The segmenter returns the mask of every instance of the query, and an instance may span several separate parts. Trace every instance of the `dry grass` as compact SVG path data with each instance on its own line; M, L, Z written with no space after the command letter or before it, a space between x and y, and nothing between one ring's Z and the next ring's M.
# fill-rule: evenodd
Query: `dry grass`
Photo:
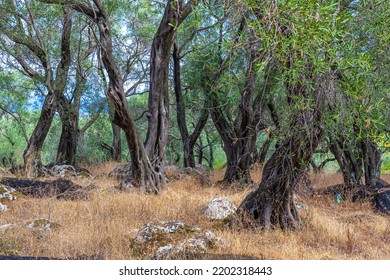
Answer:
M9 211L0 214L0 224L16 223L20 226L0 235L0 255L5 253L4 246L8 244L8 253L30 256L41 256L64 259L86 258L91 259L132 259L136 258L131 249L131 240L143 224L154 221L180 221L212 230L228 242L228 247L220 251L217 250L211 253L242 255L263 259L390 259L390 219L372 211L369 204L344 202L336 204L329 197L316 197L303 200L310 207L300 212L304 225L302 229L292 232L283 232L279 230L267 232L242 231L238 232L225 229L203 217L202 210L207 201L216 196L227 196L238 206L249 190L239 191L219 188L215 186L201 186L195 179L189 178L171 182L160 196L148 196L135 193L121 193L111 189L117 182L106 176L115 164L109 163L104 165L89 168L95 176L94 183L100 187L90 201L60 201L53 199L44 199L22 198L9 204ZM30 231L25 225L35 218L49 218L61 227L48 233ZM312 180L316 188L339 183L342 178L336 174L314 176ZM254 181L259 182L261 174L261 167L255 167L252 172ZM217 171L212 174L212 182L222 179L224 171ZM84 179L76 182L82 185L88 185L92 181ZM389 176L385 176L385 180L390 180Z

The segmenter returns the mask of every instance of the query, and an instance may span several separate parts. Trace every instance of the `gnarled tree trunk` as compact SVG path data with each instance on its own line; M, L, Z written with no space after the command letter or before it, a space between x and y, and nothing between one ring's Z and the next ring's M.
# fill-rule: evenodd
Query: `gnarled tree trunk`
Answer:
M367 138L367 139L362 140L361 145L363 161L365 180L365 184L369 186L370 184L374 184L380 179L381 171L381 152L376 145L371 139Z
M262 179L258 188L250 193L246 197L237 210L235 215L230 221L230 225L234 227L253 227L268 230L277 225L283 229L296 228L300 225L300 219L296 209L293 197L296 185L305 173L315 150L320 142L324 129L320 124L324 99L324 91L319 88L316 92L312 94L315 99L312 103L304 86L298 84L288 88L289 103L292 109L294 105L293 97L300 96L306 104L299 105L311 109L295 109L292 113L289 133L285 140L279 143L275 151L265 165L263 172Z
M45 99L42 107L40 116L37 124L30 138L27 146L23 154L24 164L24 169L27 177L37 177L41 175L42 162L41 161L41 153L43 145L50 128L57 106L55 97L53 93L48 93Z
M59 112L61 120L62 126L60 141L58 147L56 160L56 164L60 165L65 164L74 166L76 162L77 141L78 133L79 115L78 111L78 107L73 106L69 100L68 100L63 96L58 98L59 108Z
M149 98L149 106L148 129L145 143L145 147L148 156L154 168L161 176L165 176L164 166L164 162L168 140L168 119L169 109L168 86L169 63L171 55L171 51L176 34L176 30L179 26L191 12L197 1L188 1L186 5L183 0L168 0L163 17L160 24L151 46L150 71Z
M330 151L335 157L340 167L343 176L345 187L351 191L354 189L358 189L362 184L362 159L360 154L353 145L349 144L343 139L338 139L330 142L329 147Z

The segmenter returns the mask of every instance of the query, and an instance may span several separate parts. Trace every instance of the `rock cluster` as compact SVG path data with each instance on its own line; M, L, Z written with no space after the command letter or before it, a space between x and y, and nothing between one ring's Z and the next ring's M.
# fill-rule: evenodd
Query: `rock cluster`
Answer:
M83 200L88 199L90 194L90 190L94 189L94 186L84 187L78 185L69 180L65 179L59 179L49 182L45 182L34 180L28 179L2 178L1 184L5 185L11 188L11 190L16 191L24 195L36 197L55 197L58 199L72 200L83 199Z
M63 178L75 177L80 178L90 178L93 176L92 175L87 169L70 165L55 165L46 169L48 175Z
M59 224L53 222L47 219L43 219L41 218L39 219L35 219L28 223L27 227L32 231L39 231L46 232L50 231L59 227Z
M15 193L16 191L15 189L6 185L2 183L0 185L0 201L9 200L11 201L16 199Z
M206 253L207 250L218 247L225 246L225 242L213 233L207 230L201 228L188 225L181 222L158 222L156 223L149 223L143 226L133 241L133 248L140 255L149 259L156 259L160 260L165 259L183 259L190 258L192 254Z

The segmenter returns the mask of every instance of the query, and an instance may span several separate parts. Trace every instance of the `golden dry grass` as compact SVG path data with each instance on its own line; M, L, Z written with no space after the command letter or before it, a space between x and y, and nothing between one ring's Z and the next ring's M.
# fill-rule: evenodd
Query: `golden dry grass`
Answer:
M131 249L131 240L143 224L155 221L179 221L209 229L227 241L227 248L210 252L216 254L229 254L250 256L263 259L390 259L390 218L373 212L369 204L345 202L337 204L327 197L300 198L309 208L300 212L304 225L301 229L291 232L283 232L279 229L270 232L240 231L240 232L224 229L219 225L209 221L202 215L202 210L208 200L216 196L227 196L238 206L249 190L240 191L212 186L201 186L195 179L187 178L170 182L163 194L156 196L117 192L112 187L119 182L106 177L115 164L108 163L104 165L89 168L95 176L94 183L100 187L89 201L61 201L50 199L21 198L9 204L9 211L0 214L0 224L15 223L20 226L0 235L0 256L4 251L4 244L8 244L8 253L29 256L41 256L64 259L86 258L91 259L132 259L136 258ZM36 218L49 218L61 227L48 233L30 231L25 224ZM319 188L329 185L340 183L341 177L337 174L312 176L314 187ZM261 167L255 167L252 171L254 181L258 182L261 177ZM213 182L222 179L223 171L216 171L211 176ZM91 179L76 180L77 184L86 185L91 184ZM385 176L385 180L390 180L389 176Z

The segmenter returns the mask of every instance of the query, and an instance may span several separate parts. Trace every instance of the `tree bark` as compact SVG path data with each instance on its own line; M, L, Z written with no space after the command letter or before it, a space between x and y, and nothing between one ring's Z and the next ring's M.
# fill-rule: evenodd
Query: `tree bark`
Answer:
M114 110L110 104L109 107L109 115L111 123L112 133L111 159L116 162L121 162L122 145L121 140L121 128L114 123Z
M79 114L77 106L73 106L69 100L67 100L65 96L58 97L58 104L59 102L58 110L60 115L62 126L61 134L57 152L56 163L58 165L70 165L74 166L76 162L77 142L78 134Z
M112 145L112 160L116 162L121 162L122 145L121 144L121 128L116 125L112 123L113 138Z
M323 91L319 84L316 91L309 96L304 86L299 83L291 86L287 83L289 105L294 108L294 97L301 97L305 104L301 104L295 109L293 109L289 126L289 131L284 141L280 143L271 157L266 163L263 172L262 179L257 189L253 191L246 197L237 210L235 215L229 222L230 226L239 228L244 227L253 227L268 230L278 225L283 229L292 229L297 228L300 224L300 219L294 201L293 197L296 186L299 181L305 173L313 155L323 135L324 129L321 123L324 96L327 92L326 87ZM327 79L322 83L330 84L331 79ZM310 101L314 96L315 100ZM298 109L303 107L307 109Z
M203 108L201 111L198 122L192 133L190 135L189 133L186 120L186 113L181 84L181 74L180 57L180 53L177 45L174 44L173 56L174 74L174 90L176 99L176 103L177 121L183 145L184 163L184 167L190 167L194 168L195 166L194 146L207 122L209 113L207 109Z
M52 121L57 108L56 99L53 93L48 93L45 99L42 107L40 116L37 124L30 138L27 146L23 154L24 164L24 169L27 177L37 177L41 175L42 162L41 161L41 153L44 142L51 126Z
M168 140L168 118L169 110L168 83L169 65L173 43L175 38L176 30L185 19L191 12L197 1L189 1L185 5L183 0L169 0L166 6L163 17L161 21L157 32L153 40L151 48L150 69L149 100L148 104L149 108L148 129L145 144L145 148L150 159L154 167L155 171L164 176L164 161L166 152L166 148Z
M362 184L362 159L360 155L359 151L356 150L354 146L346 142L345 139L339 138L341 139L335 139L330 141L329 147L330 151L335 157L340 167L343 176L345 187L352 192L353 190L357 190Z
M271 84L266 80L263 91L260 90L255 96L255 79L256 71L253 70L256 58L254 49L250 49L249 64L247 69L245 85L241 93L241 98L239 108L239 113L234 121L230 121L221 107L219 103L217 95L210 89L205 89L212 94L207 95L211 102L210 114L223 143L223 148L227 158L227 167L223 181L230 183L236 181L240 181L244 183L249 183L253 182L250 175L251 156L255 148L257 132L261 129L262 101L262 96L267 94L271 88ZM268 73L275 74L271 66Z
M371 139L367 138L361 141L361 145L363 160L365 178L365 182L366 186L369 186L376 183L380 179L381 171L381 153L376 144L375 144Z
M261 165L264 165L268 151L271 145L272 140L269 136L263 144L260 151L258 158L256 162Z

